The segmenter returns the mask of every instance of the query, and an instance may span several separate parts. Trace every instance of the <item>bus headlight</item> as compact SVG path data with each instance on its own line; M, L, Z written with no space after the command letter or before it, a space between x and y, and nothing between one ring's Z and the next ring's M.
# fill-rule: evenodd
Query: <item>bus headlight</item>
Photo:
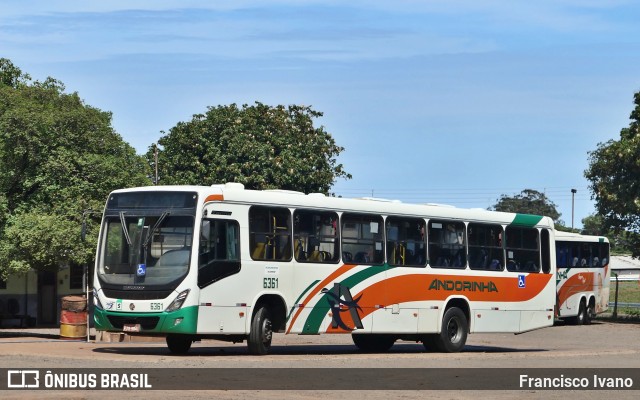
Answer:
M99 309L104 309L101 303L97 292L95 288L93 288L93 302L95 307Z
M175 311L181 308L188 295L190 291L190 289L185 289L187 290L182 291L176 298L165 310L166 312L170 312Z

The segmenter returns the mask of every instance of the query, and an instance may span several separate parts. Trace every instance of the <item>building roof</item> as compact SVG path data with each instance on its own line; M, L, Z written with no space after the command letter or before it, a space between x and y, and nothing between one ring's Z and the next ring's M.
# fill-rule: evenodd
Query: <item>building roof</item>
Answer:
M640 269L640 259L635 259L630 256L611 256L610 265L612 270L620 271L623 270L633 270L636 274Z

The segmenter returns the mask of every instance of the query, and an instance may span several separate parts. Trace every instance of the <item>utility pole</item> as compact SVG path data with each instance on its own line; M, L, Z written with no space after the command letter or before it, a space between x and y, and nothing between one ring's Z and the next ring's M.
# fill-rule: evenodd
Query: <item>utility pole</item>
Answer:
M575 195L577 192L577 190L572 188L571 190L572 196L572 222L571 227L573 231L574 228L574 209L575 199Z
M154 185L158 185L158 148L157 144L154 144L154 158L155 174Z

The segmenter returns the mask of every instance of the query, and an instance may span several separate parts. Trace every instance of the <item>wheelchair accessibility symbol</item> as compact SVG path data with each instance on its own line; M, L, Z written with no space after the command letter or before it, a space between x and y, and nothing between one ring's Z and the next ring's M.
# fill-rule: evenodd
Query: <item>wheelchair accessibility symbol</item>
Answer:
M138 264L138 267L136 273L138 277L142 277L146 275L146 265L144 264Z
M525 275L518 275L518 288L525 288Z

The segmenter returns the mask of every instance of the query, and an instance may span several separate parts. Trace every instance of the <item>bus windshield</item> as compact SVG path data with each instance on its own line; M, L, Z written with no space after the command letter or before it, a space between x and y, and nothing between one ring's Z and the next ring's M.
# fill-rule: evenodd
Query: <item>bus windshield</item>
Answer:
M98 267L98 275L103 282L114 285L130 285L163 286L179 281L188 273L193 236L194 217L182 215L172 216L169 210L155 215L136 215L132 212L121 212L117 215L110 216L105 218L105 227L101 245L102 249Z

